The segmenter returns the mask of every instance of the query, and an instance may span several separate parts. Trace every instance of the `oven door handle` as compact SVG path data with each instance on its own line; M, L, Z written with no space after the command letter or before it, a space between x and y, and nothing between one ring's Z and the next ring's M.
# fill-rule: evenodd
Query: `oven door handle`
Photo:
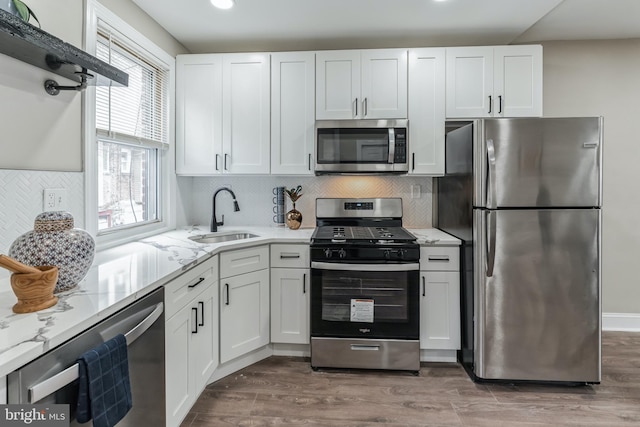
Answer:
M393 264L355 264L337 263L315 262L311 262L311 269L324 270L356 271L354 272L364 271L387 272L410 271L419 270L419 263Z

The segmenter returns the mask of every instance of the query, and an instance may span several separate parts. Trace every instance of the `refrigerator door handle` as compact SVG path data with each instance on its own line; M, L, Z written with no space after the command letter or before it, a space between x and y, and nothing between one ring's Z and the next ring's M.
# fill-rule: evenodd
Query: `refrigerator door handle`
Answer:
M487 234L486 239L487 245L486 268L486 277L492 277L494 268L495 260L496 232L496 212L486 212Z
M487 186L488 184L487 198L487 208L495 208L494 204L497 203L496 188L496 165L495 148L494 143L492 139L486 139L487 146L488 174L488 179Z

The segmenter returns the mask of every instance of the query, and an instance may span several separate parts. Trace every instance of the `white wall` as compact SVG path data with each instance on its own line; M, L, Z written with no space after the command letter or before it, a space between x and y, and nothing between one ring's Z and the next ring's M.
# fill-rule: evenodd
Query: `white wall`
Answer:
M82 113L82 94L75 91L62 92L57 96L51 96L46 93L43 86L45 80L52 79L63 85L74 85L71 81L57 75L0 54L0 128L2 132L0 138L0 169L52 170L59 171L79 171L83 170ZM84 1L80 0L28 0L28 4L40 21L42 29L70 44L83 48ZM103 4L124 19L173 56L188 51L154 21L129 0L103 0Z
M603 312L628 313L640 313L640 279L638 273L638 258L640 254L640 230L637 219L640 213L640 192L637 187L640 182L640 142L638 101L640 97L640 39L626 40L563 42L544 42L544 116L604 116L603 187Z

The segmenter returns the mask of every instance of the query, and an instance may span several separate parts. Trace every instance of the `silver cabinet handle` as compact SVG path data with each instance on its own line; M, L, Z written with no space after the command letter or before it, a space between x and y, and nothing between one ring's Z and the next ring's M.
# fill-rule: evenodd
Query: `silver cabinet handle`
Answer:
M75 364L55 375L33 386L28 389L28 403L34 403L53 393L69 384L79 378L79 366L76 362ZM164 303L158 303L153 311L137 325L124 335L126 339L127 345L130 345L150 328L162 314L164 310Z

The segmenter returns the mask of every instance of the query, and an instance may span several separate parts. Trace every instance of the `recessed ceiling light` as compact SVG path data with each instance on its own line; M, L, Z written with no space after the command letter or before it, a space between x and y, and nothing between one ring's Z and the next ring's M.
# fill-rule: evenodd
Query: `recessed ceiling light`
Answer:
M212 5L220 9L229 9L233 7L235 3L234 0L210 0Z

